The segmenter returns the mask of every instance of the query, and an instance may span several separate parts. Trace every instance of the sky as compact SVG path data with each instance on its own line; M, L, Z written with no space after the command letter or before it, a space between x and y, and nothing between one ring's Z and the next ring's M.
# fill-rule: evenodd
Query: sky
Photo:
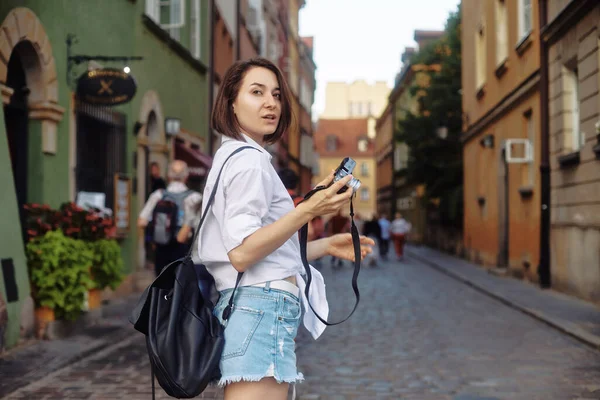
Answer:
M391 89L396 74L401 66L401 55L406 47L415 47L414 30L443 30L449 13L456 10L460 0L306 0L306 4L300 11L299 31L301 36L314 36L314 59L317 66L316 76L317 84L313 109L313 115L318 116L323 111L325 102L325 87L327 81L342 81L351 82L358 79L364 79L370 82L381 80L387 81Z

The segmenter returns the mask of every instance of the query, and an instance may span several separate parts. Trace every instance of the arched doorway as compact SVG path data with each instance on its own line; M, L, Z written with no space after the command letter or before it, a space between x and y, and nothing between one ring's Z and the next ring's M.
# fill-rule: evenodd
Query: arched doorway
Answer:
M23 240L25 241L24 212L23 206L27 203L28 167L28 107L27 103L30 92L27 83L26 72L22 60L27 60L30 52L34 50L29 42L21 42L14 48L8 63L6 86L13 91L8 103L4 105L4 113L9 152L13 174L13 181L16 193Z
M2 145L0 149L0 168L13 174L12 182L6 182L3 191L5 200L0 208L0 218L4 223L4 236L0 246L0 252L7 263L3 263L0 285L7 289L7 306L9 317L5 337L9 347L16 343L20 335L27 336L33 332L33 304L31 300L25 253L21 237L14 235L15 226L23 226L23 204L27 202L41 202L47 199L42 182L47 175L53 173L44 168L43 158L48 154L57 154L57 125L61 120L65 110L58 103L58 82L51 40L47 35L44 27L33 11L24 7L17 7L10 10L0 24L0 44L2 56L0 60L0 98L2 102L0 132ZM36 132L35 137L28 132ZM34 175L36 179L28 179Z
M0 42L9 45L2 48L6 58L0 58L0 88L10 160L20 219L23 232L23 205L28 202L42 200L38 198L31 198L30 188L37 183L28 180L28 176L38 173L43 174L44 171L30 171L32 163L29 155L36 154L29 149L34 147L36 141L31 141L28 134L31 121L37 120L41 127L42 152L53 155L56 151L56 134L57 126L65 110L58 105L58 84L55 63L49 39L41 22L31 10L23 7L17 7L9 12L0 27Z

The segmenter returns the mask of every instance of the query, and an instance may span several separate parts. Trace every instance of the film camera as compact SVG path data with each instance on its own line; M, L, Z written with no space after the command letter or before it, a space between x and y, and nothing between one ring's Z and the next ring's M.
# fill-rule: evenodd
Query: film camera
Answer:
M336 182L348 175L352 173L356 165L356 161L349 157L345 157L334 173L334 177L333 182ZM348 188L352 189L354 194L358 190L361 184L360 180L354 177L337 193L341 193L345 192Z

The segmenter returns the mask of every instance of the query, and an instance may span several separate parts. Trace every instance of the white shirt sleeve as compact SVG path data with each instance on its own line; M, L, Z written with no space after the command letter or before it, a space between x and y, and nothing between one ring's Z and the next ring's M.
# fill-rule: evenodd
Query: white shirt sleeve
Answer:
M202 199L202 194L195 192L186 197L184 201L184 223L194 229L199 221L200 210L200 206Z
M252 234L263 226L263 221L268 215L273 195L273 182L267 170L258 163L243 164L239 162L230 166L228 173L230 179L224 182L224 189L225 203L221 218L217 218L222 224L223 243L227 252L229 252L240 245L244 239Z
M148 221L152 221L152 214L155 207L158 202L162 198L163 192L159 189L151 194L148 200L140 213L139 217L144 219Z

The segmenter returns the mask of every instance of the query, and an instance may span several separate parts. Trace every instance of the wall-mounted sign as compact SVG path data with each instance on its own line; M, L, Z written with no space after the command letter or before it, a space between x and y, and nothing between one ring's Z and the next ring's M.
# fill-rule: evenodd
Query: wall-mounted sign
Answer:
M137 86L133 77L122 70L110 68L103 68L89 71L80 76L78 80L76 93L79 99L84 102L91 104L111 106L125 103L131 100L136 92Z

